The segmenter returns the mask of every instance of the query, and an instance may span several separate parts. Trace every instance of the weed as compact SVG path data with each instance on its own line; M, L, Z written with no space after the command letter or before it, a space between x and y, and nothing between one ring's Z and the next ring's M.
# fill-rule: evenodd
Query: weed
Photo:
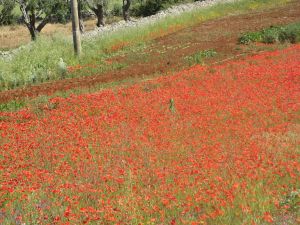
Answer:
M173 98L170 99L170 104L169 108L172 113L175 113L176 109L175 107L175 103Z
M287 41L293 44L296 43L300 42L300 23L296 23L298 24L292 24L286 27L279 35L279 40L282 42Z
M4 103L0 104L0 112L7 111L16 111L21 108L24 107L25 103L24 101L12 100L14 101L7 102L9 103Z
M279 42L279 38L280 34L281 33L283 32L283 28L279 27L271 26L270 28L266 29L264 29L261 33L262 37L262 41L263 43L267 43L269 44Z
M281 206L285 206L290 211L298 211L296 210L300 209L300 189L293 191L286 196L284 198L280 203Z
M186 57L187 60L190 66L193 65L197 64L201 64L203 63L203 59L208 58L214 57L217 53L215 50L211 49L207 50L206 50L198 52L193 55Z
M241 44L249 44L253 42L260 42L262 40L262 36L260 32L248 32L244 34L239 38L238 42Z

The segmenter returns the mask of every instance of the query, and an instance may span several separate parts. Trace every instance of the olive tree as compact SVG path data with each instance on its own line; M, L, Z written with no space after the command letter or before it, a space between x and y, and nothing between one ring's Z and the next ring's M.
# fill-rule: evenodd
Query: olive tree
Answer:
M107 0L86 0L86 2L89 8L94 12L97 17L97 25L98 27L103 26L105 25L104 14L107 7Z
M53 20L60 22L66 22L68 17L70 16L69 1L67 0L15 0L19 6L23 16L22 17L24 23L28 29L30 33L32 40L36 40L37 34L41 32L45 25Z
M130 16L129 11L131 4L132 0L123 0L123 8L122 6L123 10L123 17L125 21L129 21L130 20Z

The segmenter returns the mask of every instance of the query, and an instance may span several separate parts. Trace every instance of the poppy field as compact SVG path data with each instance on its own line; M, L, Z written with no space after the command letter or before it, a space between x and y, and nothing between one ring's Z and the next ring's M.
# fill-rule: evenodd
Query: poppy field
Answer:
M291 192L296 193L300 187L299 131L300 87L300 45L294 45L285 49L260 54L214 66L195 66L170 76L165 76L131 85L106 89L90 94L73 95L67 98L56 97L35 109L30 107L16 112L0 112L0 224L224 224L270 224L287 217L294 222L300 222L299 215L291 210L299 207L299 191L293 205L283 202Z

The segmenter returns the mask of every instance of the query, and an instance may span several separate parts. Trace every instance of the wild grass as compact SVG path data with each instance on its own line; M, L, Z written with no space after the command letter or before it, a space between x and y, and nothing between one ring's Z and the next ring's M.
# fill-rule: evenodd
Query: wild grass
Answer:
M197 64L202 64L204 59L206 58L210 58L215 56L217 53L216 51L212 49L207 49L209 50L200 51L190 56L186 57L186 59L188 62L190 66Z
M0 51L6 51L12 49L14 49L26 44L30 43L31 40L30 35L27 29L24 25L16 24L12 24L14 25L6 26L0 26ZM72 33L71 29L72 26L70 22L66 24L50 23L45 26L40 35L42 38L46 38L50 36L50 37L56 34L60 34L63 36L68 35L69 37ZM92 30L95 28L96 24L96 19L91 19L84 21L85 29L87 31Z
M70 37L62 37L62 35L54 35L50 37L41 37L35 42L20 51L14 56L12 60L0 60L0 90L6 90L48 81L53 80L77 76L75 73L68 73L63 77L59 74L58 63L61 57L68 66L89 65L93 65L95 74L97 71L102 72L106 66L104 60L120 50L132 49L133 45L142 44L147 41L206 20L224 16L234 13L242 13L253 9L264 8L272 6L273 7L284 4L290 0L267 0L262 2L254 0L241 0L241 1L229 3L221 3L205 9L185 13L179 16L170 16L155 23L136 28L124 29L111 33L109 33L93 40L84 40L82 44L83 48L83 54L81 58L74 56ZM111 69L116 69L113 65ZM82 74L77 75L82 77Z

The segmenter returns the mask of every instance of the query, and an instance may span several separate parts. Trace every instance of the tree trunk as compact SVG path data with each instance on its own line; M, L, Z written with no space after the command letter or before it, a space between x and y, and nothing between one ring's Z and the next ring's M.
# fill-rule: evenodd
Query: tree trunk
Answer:
M82 19L79 19L79 24L80 32L83 33L85 32L85 27Z
M33 41L36 40L37 34L36 36L37 31L35 25L36 21L36 17L35 12L36 11L32 10L30 15L29 16L29 24L27 26L29 30L31 37L31 38Z
M34 26L27 26L27 27L29 31L31 36L31 40L34 41L36 40L37 36L37 31Z
M85 29L82 17L82 3L80 0L78 3L78 9L79 23L80 32L83 33L84 33Z
M37 27L36 26L36 13L34 8L32 9L28 9L24 1L25 0L19 0L21 1L17 1L20 5L20 9L23 15L23 19L25 24L29 31L31 36L31 40L34 41L37 39L37 34L41 32L41 31L50 20L51 19L51 15L46 15L45 17Z
M104 26L105 26L104 17L104 10L103 5L98 4L97 7L98 8L94 10L95 13L97 17L97 27Z
M125 21L129 21L130 20L129 9L131 4L131 0L123 0L123 17ZM126 1L126 5L125 3Z

